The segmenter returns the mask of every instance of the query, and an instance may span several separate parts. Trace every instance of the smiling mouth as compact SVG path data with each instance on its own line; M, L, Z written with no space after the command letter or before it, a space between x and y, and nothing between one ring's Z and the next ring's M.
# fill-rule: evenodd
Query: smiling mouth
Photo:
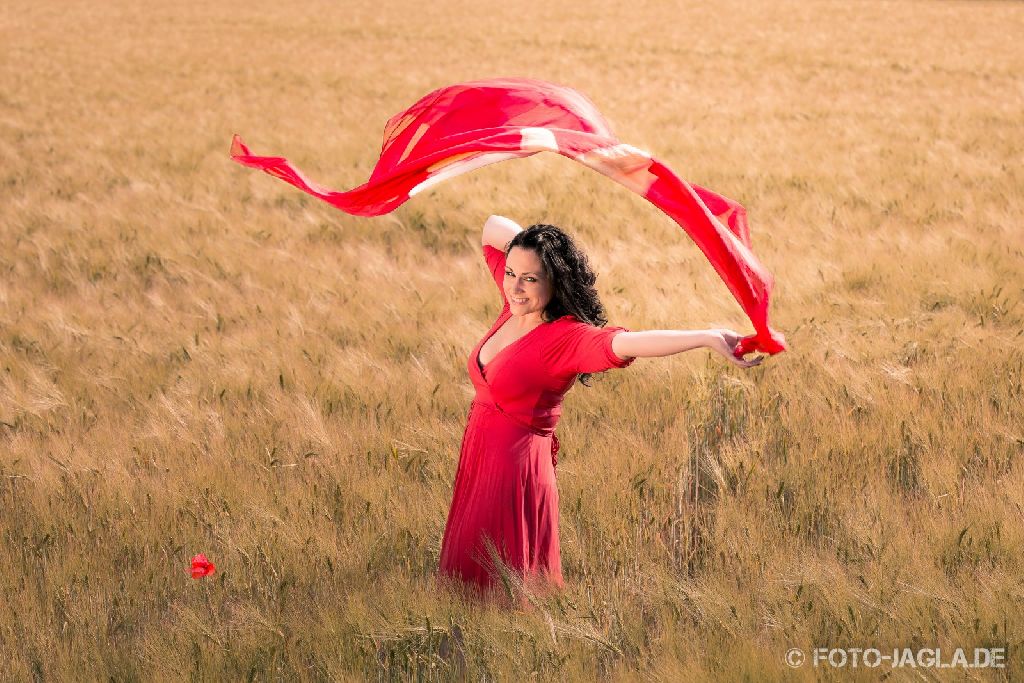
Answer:
M520 304L524 304L529 300L527 299L519 299L514 298L510 299L513 303Z

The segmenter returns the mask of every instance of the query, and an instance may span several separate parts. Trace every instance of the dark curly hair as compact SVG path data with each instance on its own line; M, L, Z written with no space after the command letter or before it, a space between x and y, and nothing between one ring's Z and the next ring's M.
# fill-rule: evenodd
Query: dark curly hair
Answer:
M518 233L506 246L504 251L506 258L513 247L533 250L538 256L552 282L552 297L542 313L545 322L550 322L566 315L573 315L577 320L603 328L608 322L595 285L597 275L592 269L585 253L580 249L569 235L556 226L545 224L534 224ZM580 383L586 386L593 373L584 373L579 376Z

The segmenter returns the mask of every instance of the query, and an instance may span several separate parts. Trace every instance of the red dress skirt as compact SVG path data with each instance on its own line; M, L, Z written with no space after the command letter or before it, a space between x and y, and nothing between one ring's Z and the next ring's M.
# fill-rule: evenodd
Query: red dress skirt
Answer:
M453 577L486 593L502 584L504 570L534 590L562 586L558 528L558 494L555 475L557 439L554 435L565 393L575 384L578 375L629 366L636 358L620 359L611 349L612 336L627 329L619 326L596 327L568 315L537 327L501 350L484 368L479 363L480 348L512 316L503 288L505 257L502 251L485 245L483 254L503 300L503 308L489 331L471 351L467 369L477 392L469 410L439 561L439 576Z

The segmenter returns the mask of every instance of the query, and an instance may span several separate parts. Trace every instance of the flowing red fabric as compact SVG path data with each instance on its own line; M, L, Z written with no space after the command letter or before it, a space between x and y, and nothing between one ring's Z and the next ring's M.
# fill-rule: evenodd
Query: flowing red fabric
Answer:
M556 152L602 173L653 203L686 231L713 265L752 323L756 334L742 338L734 353L738 358L753 351L774 354L787 349L783 335L769 327L767 311L774 278L752 253L745 208L739 203L677 177L668 167L644 151L620 142L591 101L571 88L533 79L503 78L460 83L435 90L387 122L380 156L368 182L349 191L336 191L316 184L283 157L254 156L238 135L233 138L230 155L237 163L264 171L348 213L367 217L388 213L422 191L456 175L506 159L527 157L542 151Z

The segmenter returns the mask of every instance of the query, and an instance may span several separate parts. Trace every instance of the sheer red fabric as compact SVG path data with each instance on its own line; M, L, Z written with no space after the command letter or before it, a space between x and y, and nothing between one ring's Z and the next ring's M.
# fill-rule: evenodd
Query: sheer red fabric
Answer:
M784 336L768 325L768 304L775 280L752 252L745 207L730 199L681 179L649 153L618 141L610 126L590 100L571 88L533 79L501 78L460 83L433 91L387 121L380 157L367 183L348 191L335 191L316 184L283 157L254 156L238 135L233 138L230 154L235 162L264 171L352 215L373 216L390 212L416 194L447 179L488 164L547 151L561 154L604 174L650 201L682 227L702 250L751 321L756 333L742 339L735 352L738 357L751 352L774 354L787 349Z

